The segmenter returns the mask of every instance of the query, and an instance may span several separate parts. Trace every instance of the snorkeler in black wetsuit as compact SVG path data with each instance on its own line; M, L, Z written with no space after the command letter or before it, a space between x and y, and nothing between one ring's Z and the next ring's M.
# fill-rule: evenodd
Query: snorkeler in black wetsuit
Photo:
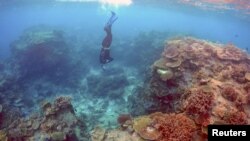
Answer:
M102 65L103 68L103 65L112 61L113 59L114 58L110 57L110 46L112 42L112 35L111 30L112 24L116 21L118 17L117 18L115 14L112 10L111 12L112 14L110 18L106 24L104 28L105 32L106 30L106 35L102 42L102 46L99 59L100 59L100 62Z

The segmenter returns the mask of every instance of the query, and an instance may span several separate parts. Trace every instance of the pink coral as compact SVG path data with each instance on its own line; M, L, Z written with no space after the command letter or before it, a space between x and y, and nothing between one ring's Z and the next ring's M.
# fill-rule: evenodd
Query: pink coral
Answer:
M150 116L153 121L153 126L159 131L161 135L159 139L156 140L159 141L189 141L193 139L194 133L196 129L196 126L193 120L187 117L186 115L182 114L169 114L157 113L153 113L155 114L151 114Z
M188 115L189 115L199 124L206 125L208 122L212 108L213 104L214 97L213 93L210 92L206 93L201 90L197 90L199 91L193 92L191 93L190 97L188 97L187 101L188 103L186 107L186 111Z
M247 123L247 115L243 112L239 112L240 111L236 112L230 112L225 116L223 118L224 121L229 124L240 125L248 124Z
M224 98L231 101L235 101L237 98L238 94L232 86L226 86L222 89L221 93Z

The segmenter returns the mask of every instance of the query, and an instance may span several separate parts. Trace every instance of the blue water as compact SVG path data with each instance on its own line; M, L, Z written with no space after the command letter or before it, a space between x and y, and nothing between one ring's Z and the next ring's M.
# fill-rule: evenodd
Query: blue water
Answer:
M10 52L9 47L10 43L17 39L22 34L23 30L34 25L47 25L59 27L71 30L72 34L81 34L84 36L94 35L102 37L104 36L103 27L110 14L108 10L113 10L117 12L119 19L113 28L114 38L124 38L136 36L140 31L152 31L150 30L175 32L177 34L185 34L194 36L200 38L222 43L232 43L244 49L245 48L250 46L249 40L250 34L250 27L249 14L244 18L241 17L241 13L233 14L230 12L220 12L215 10L213 11L209 10L207 11L196 8L185 6L187 7L179 6L166 6L168 7L161 6L157 7L157 4L153 6L145 6L143 3L135 4L125 7L103 9L100 4L92 3L63 3L58 3L19 5L15 5L13 4L1 7L0 12L0 46L1 50L0 54L0 58L4 58L8 57Z

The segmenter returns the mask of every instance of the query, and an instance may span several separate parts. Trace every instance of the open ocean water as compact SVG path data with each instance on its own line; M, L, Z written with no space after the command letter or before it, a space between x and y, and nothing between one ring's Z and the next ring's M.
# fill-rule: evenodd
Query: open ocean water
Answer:
M80 141L135 141L140 139L161 141L174 139L182 141L189 140L206 140L208 124L250 124L250 117L250 41L250 0L160 0L156 1L146 0L6 0L0 0L0 141L61 141L65 140ZM117 18L109 27L107 23L113 12ZM180 128L169 124L177 120L186 128ZM166 127L177 129L172 134ZM180 138L176 132L186 132Z

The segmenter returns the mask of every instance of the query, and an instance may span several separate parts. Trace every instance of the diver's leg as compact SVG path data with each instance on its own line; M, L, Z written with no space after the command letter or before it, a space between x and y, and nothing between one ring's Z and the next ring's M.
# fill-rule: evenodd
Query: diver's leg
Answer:
M110 57L110 49L107 49L106 52L106 63L108 63L112 61L114 60L112 59L114 58Z
M106 48L109 48L112 42L112 34L107 34L105 38L104 38L102 42L102 46Z
M117 17L116 16L115 12L111 11L111 15L112 14L107 23L106 26L111 25L119 18Z

